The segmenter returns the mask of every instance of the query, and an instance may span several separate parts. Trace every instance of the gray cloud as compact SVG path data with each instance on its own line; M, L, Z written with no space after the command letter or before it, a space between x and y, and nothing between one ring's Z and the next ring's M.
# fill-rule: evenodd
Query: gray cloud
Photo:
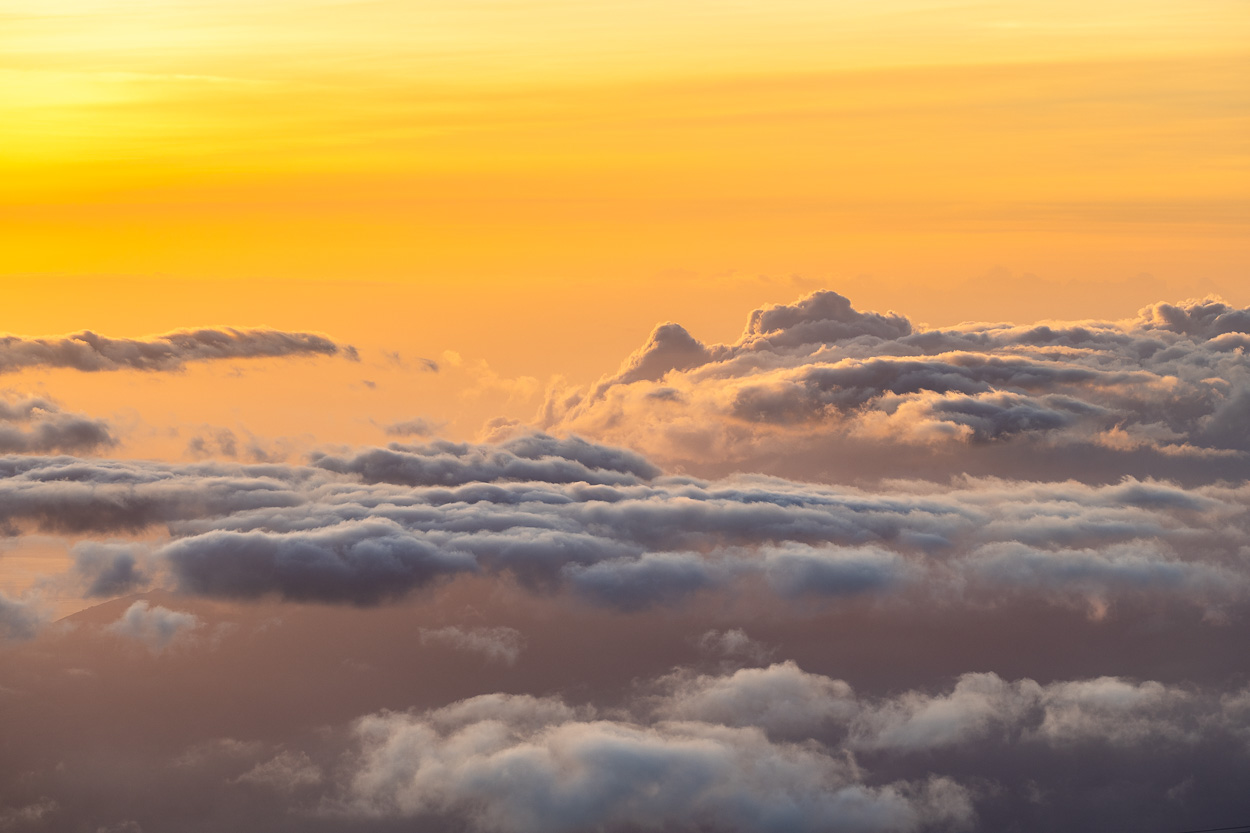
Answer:
M392 444L386 448L369 449L350 456L313 455L313 465L338 473L358 475L367 482L382 482L413 486L455 486L477 481L489 482L503 480L553 482L626 483L658 475L660 471L640 455L626 450L593 444L577 438L559 439L545 435L525 435L493 447L440 441L418 446Z
M220 597L255 598L272 592L297 601L334 601L367 605L398 597L437 578L472 569L472 559L463 553L446 552L406 532L396 523L380 519L345 523L316 531L273 534L258 531L244 533L218 531L174 542L160 551L178 577L180 588L190 592Z
M116 441L107 422L78 414L66 413L55 402L40 396L0 398L0 453L28 453L45 454L51 452L84 453L115 445Z
M61 367L90 372L129 369L151 371L173 371L181 369L188 362L210 360L341 354L352 360L359 360L355 348L337 344L322 335L265 329L207 328L192 330L181 330L145 339L118 339L105 337L89 331L58 338L34 338L12 335L0 336L0 373L32 367Z
M13 598L0 591L0 638L28 639L34 636L39 629L48 619L47 614L37 600L26 598Z
M139 548L126 544L107 544L88 541L74 545L71 553L75 560L74 570L86 584L84 595L88 597L105 597L122 595L136 591L149 583L151 577L141 566Z
M1024 597L1091 610L1143 595L1181 599L1210 612L1243 602L1250 580L1242 554L1250 547L1247 487L1223 485L1184 488L1172 483L1132 480L1105 486L969 478L952 484L897 482L877 491L746 475L712 481L660 475L637 455L580 441L521 436L502 445L432 444L380 450L395 465L354 464L377 458L373 451L317 460L310 466L155 463L30 457L0 457L0 521L63 533L136 532L160 525L174 538L151 554L185 592L227 598L257 598L271 594L292 600L375 604L461 574L508 575L538 593L569 590L597 603L630 610L681 603L692 596L754 582L782 598L821 603L858 598L905 603L987 605ZM133 586L148 573L124 551L86 547L78 570L96 594Z
M409 436L426 437L435 434L442 424L419 417L386 425L384 429L387 435L396 436Z

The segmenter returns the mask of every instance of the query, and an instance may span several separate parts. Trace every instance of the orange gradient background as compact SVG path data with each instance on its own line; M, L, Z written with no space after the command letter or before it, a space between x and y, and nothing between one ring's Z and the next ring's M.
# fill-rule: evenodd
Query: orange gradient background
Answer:
M505 0L399 2L120 0L0 0L0 271L8 312L0 329L34 336L88 329L119 337L216 324L319 330L362 349L361 364L296 362L193 368L176 377L36 371L8 378L8 387L46 389L66 405L131 420L130 453L172 455L186 437L168 440L166 426L233 424L265 436L297 435L338 442L378 441L378 425L422 414L452 436L471 437L490 416L530 417L553 374L582 383L612 369L658 320L678 320L707 341L733 339L749 308L831 286L863 309L896 309L921 322L1127 316L1148 302L1218 293L1237 305L1250 304L1250 87L1250 14L1241 0L943 2L932 0L632 3ZM443 373L416 373L403 357L438 360ZM350 392L313 400L308 384Z

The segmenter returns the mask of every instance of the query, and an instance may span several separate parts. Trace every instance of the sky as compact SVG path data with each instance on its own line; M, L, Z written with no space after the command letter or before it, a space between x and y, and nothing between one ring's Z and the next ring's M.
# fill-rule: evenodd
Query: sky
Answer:
M1243 0L822 0L633 0L0 0L0 584L0 831L394 831L700 833L1130 830L1165 833L1250 824L1250 671L1244 656L1250 618L1250 11Z

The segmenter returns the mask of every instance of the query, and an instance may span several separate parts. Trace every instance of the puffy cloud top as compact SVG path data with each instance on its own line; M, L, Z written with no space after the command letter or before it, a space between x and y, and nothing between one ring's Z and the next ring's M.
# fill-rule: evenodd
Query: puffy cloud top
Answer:
M1049 477L1103 478L1150 473L1188 479L1243 478L1250 474L1250 438L1237 427L1250 417L1250 312L1213 299L1150 306L1132 321L1045 322L1031 325L967 324L945 329L917 330L900 315L856 311L845 297L826 290L791 304L753 310L742 338L733 344L701 345L676 324L663 324L614 376L605 377L588 392L555 390L539 415L541 427L558 433L573 432L638 449L662 462L719 471L729 467L841 480L919 472L935 478L961 472L1007 475L1025 467Z
M751 311L745 331L739 341L738 347L754 350L767 350L786 347L832 343L866 336L882 339L895 339L912 334L912 326L905 317L892 313L861 312L854 309L848 299L834 291L825 290L812 293L792 305L770 305Z

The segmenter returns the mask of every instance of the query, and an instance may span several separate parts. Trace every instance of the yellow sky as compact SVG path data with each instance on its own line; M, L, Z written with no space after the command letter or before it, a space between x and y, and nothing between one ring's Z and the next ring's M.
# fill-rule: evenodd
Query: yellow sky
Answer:
M322 330L370 349L481 357L507 376L594 375L626 354L658 319L680 319L705 339L732 338L749 308L828 285L866 308L896 308L922 321L1130 314L1147 301L1217 292L1250 304L1250 87L1250 10L1243 0L1154 0L947 2L932 0L720 2L477 0L374 2L295 0L0 0L0 274L9 304L3 330L35 334L82 329L134 335L199 324L258 324Z

